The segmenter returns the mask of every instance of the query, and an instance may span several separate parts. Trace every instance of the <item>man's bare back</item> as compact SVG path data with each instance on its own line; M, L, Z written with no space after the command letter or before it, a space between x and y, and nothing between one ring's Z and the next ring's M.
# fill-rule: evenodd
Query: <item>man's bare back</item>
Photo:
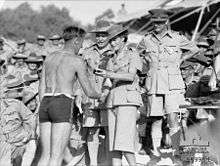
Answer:
M47 57L45 61L43 70L44 70L43 78L42 78L45 82L44 90L44 94L51 94L51 95L60 93L63 94L73 95L74 94L73 89L73 87L77 80L79 81L83 89L88 96L94 98L99 98L97 97L101 95L96 93L93 89L94 89L91 85L89 80L88 80L86 67L85 63L81 57L74 55L74 53L68 51L63 50L54 52Z
M58 51L53 53L46 59L45 64L45 78L46 80L45 93L53 93L51 94L58 93L62 93L66 94L73 95L73 86L76 80L76 72L77 60L80 58L74 55L73 56L70 52L64 51Z

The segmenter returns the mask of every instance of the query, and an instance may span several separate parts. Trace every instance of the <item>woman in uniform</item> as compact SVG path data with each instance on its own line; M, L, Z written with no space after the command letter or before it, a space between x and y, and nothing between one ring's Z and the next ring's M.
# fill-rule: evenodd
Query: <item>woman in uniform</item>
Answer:
M139 107L143 104L139 90L139 87L137 73L138 70L142 71L142 63L141 59L139 55L136 51L132 49L127 47L127 39L128 31L120 25L113 25L109 30L110 35L109 40L111 46L114 52L114 56L110 59L107 66L107 70L98 69L94 71L98 75L106 78L105 85L104 87L109 87L110 92L107 98L108 115L109 137L109 142L113 166L121 165L122 161L122 155L124 155L130 165L134 166L136 163L135 154L137 137L136 132L136 124L138 107Z

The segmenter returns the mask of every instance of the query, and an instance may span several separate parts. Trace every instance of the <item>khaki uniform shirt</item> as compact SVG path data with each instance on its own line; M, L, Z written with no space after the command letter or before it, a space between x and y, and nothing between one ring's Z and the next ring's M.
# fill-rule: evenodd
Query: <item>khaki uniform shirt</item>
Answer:
M180 66L180 62L182 55L182 50L193 51L198 51L197 46L193 43L186 39L186 37L182 36L175 32L167 31L160 39L157 35L153 33L147 34L140 44L140 47L146 50L148 54L144 57L149 60L149 67L148 76L146 80L145 87L148 91L149 94L168 94L176 90L180 91L184 90L185 86L181 75Z
M23 144L27 143L25 142L21 142L26 139L26 141L30 138L33 133L35 120L33 119L35 118L30 110L21 102L17 100L13 99L1 99L1 106L0 115L1 113L0 120L0 142L7 142L16 146L16 143L25 143Z
M28 58L29 54L30 56L31 50L30 48L24 48L24 50L18 50L17 53L20 54L26 55Z
M124 105L135 105L139 106L143 105L143 102L142 102L140 90L138 76L133 82L119 79L111 79L112 87L111 93L108 97L107 107L111 108L115 106ZM136 69L142 71L142 60L138 53L135 49L131 49L126 46L125 46L123 50L116 56L115 56L109 60L107 69L116 73L131 73L130 69Z
M8 74L14 75L16 78L23 78L25 74L29 74L30 72L30 71L27 66L26 64L25 66L21 67L15 67L15 66L10 69L10 74L8 70Z
M84 51L83 52L82 56L86 63L88 67L88 76L96 91L100 93L102 92L102 90L104 78L96 75L93 73L94 69L99 68L106 69L107 63L109 59L109 57L103 55L109 51L109 47L107 46L105 49L101 50L100 51L96 45L93 45L93 46L89 48ZM87 105L91 105L88 107L91 109L98 109L100 108L100 104L97 99L91 99L87 97L84 97L83 103L86 103Z

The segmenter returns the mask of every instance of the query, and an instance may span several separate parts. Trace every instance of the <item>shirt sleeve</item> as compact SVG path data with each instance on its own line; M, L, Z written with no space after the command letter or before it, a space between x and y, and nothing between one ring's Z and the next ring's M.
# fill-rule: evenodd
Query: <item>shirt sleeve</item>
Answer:
M177 37L179 41L179 48L185 50L191 51L194 52L198 52L199 50L199 49L196 45L194 41L192 41L188 40L185 36L181 35L177 35L179 36Z

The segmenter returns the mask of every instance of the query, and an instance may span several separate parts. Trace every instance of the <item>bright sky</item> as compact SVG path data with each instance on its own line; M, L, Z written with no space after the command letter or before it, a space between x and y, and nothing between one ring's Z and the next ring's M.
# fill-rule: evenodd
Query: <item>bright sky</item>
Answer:
M161 0L70 0L66 1L66 0L62 1L44 0L29 0L23 1L25 0L0 0L0 5L3 4L2 8L14 8L24 2L28 2L32 7L33 9L38 10L40 9L40 6L45 5L53 4L60 8L65 7L69 9L70 13L70 14L75 20L79 20L84 25L88 24L89 23L94 23L94 21L95 17L99 15L107 9L111 8L115 13L121 8L121 4L125 2L125 7L128 12L128 13L132 13L147 9L151 6L155 7L160 4ZM1 10L1 5L0 8Z

